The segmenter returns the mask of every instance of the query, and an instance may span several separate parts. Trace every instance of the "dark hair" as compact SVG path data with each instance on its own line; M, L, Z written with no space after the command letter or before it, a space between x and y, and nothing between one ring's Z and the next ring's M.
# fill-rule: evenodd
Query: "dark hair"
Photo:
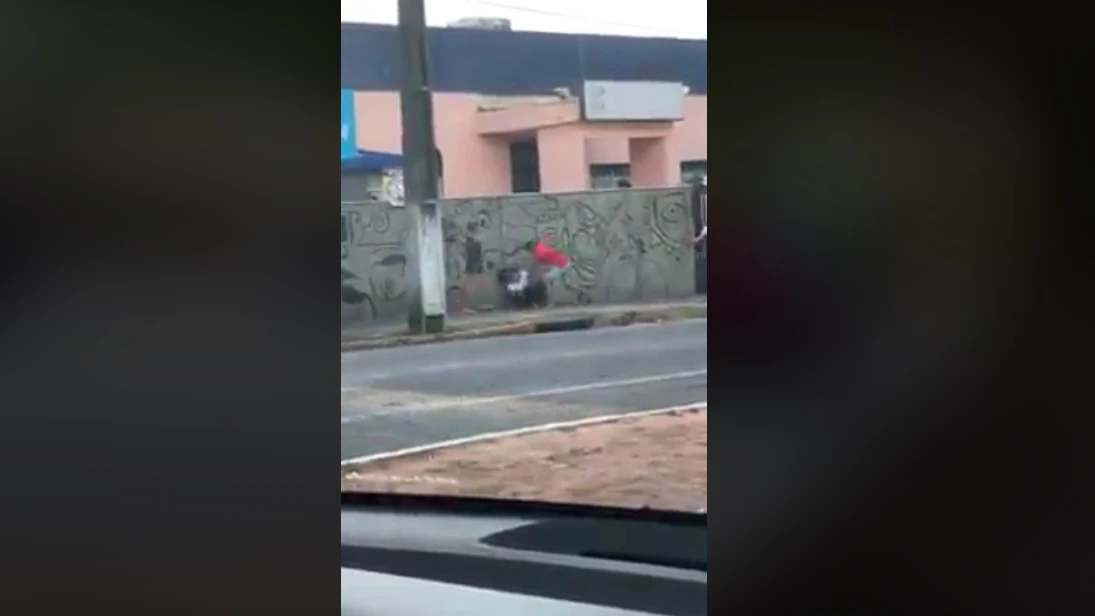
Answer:
M505 265L498 269L496 274L496 278L499 283L503 285L509 284L511 282L518 276L519 272L518 268L512 265Z
M534 239L530 240L523 245L523 249L527 251L532 251L539 240Z
M632 188L631 182L627 179L620 179L617 183L617 188Z

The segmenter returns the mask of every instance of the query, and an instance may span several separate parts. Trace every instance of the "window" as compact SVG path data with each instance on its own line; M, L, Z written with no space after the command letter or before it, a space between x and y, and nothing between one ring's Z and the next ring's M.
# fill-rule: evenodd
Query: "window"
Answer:
M590 166L590 185L592 189L612 189L617 188L619 180L630 180L630 165L626 164L597 164Z
M383 173L375 171L367 171L363 177L365 185L366 200L373 201L378 201L383 200Z
M701 160L699 161L682 161L680 166L681 170L681 183L688 184L700 183L707 175L707 160Z
M342 172L341 177L341 202L346 203L355 203L375 201L379 199L381 194L381 175L373 171L361 170L356 170L348 172Z

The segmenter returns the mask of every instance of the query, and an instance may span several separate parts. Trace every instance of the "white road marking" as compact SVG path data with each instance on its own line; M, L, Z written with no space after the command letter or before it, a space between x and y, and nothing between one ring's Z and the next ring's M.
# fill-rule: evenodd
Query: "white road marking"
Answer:
M449 440L387 452L351 458L341 462L341 466L367 464L402 457L432 452L436 450L503 438L522 436L548 431L574 428L652 415L707 409L707 401L699 403L628 412L562 422L556 422L516 429L481 434L473 436Z
M350 481L359 481L377 483L412 483L421 484L425 483L438 484L459 485L459 481L453 478L442 477L433 475L416 475L406 476L382 474L364 474L353 471L344 475L343 479Z
M531 398L544 397L615 388L634 386L706 375L707 369L688 371L609 381L604 381L522 392L518 393L486 397L455 397L429 402L401 406L388 410L372 412L364 416L341 417L341 425L353 423L374 417L393 414L454 408L463 408L508 402ZM345 387L342 393L348 393Z

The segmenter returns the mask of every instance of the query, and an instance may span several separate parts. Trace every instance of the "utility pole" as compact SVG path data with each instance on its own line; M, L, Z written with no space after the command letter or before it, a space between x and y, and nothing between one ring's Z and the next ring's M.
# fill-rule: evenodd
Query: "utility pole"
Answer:
M444 331L446 307L443 234L438 196L438 175L436 150L434 141L432 95L429 85L427 39L424 0L398 0L398 14L402 84L400 97L402 115L405 205L411 215L412 227L408 255L412 256L406 273L411 302L409 309L409 327L412 332L434 333Z

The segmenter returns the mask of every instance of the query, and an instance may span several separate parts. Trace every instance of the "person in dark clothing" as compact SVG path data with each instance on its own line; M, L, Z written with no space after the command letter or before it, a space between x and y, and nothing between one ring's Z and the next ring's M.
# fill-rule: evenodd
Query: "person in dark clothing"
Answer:
M697 245L702 241L706 240L707 236L707 226L708 225L704 224L700 232L694 237L692 241L693 245Z
M498 271L498 282L505 290L506 301L511 308L528 308L539 307L547 305L547 284L542 280L531 280L528 270L517 266L505 266Z

